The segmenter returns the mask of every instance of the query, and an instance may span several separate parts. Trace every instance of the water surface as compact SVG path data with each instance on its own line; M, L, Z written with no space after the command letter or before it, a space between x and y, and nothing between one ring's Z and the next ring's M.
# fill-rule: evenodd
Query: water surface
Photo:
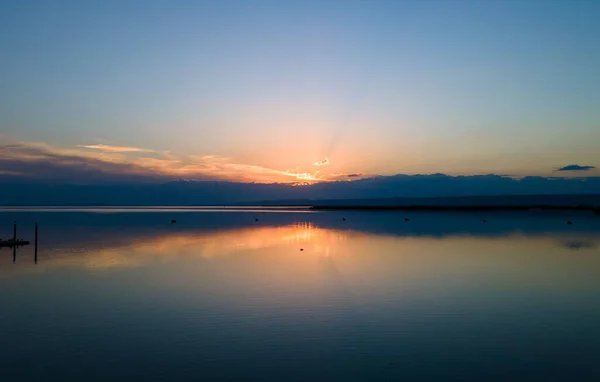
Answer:
M12 221L18 221L19 237L32 240L35 221L40 223L40 243L36 265L32 245L18 250L15 257L10 249L0 250L0 381L104 381L108 380L149 381L245 380L268 381L439 381L443 380L490 381L594 381L600 378L597 362L600 356L600 218L584 213L450 213L312 212L295 208L280 214L272 209L173 209L65 210L37 209L0 211L0 237L12 236Z

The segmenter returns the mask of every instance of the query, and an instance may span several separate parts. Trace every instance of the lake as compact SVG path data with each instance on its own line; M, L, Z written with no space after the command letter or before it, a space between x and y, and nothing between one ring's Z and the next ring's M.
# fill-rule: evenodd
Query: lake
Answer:
M175 208L69 208L0 209L0 238L12 237L12 221L18 222L18 237L33 241L34 223L39 222L39 246L36 264L33 244L16 250L0 248L0 381L334 381L600 381L600 217L584 212L465 213L403 212L314 212L303 208Z

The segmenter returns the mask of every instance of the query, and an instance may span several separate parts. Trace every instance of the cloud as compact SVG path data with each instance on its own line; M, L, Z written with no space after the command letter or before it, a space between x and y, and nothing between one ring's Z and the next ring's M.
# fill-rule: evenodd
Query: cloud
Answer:
M362 173L328 173L325 178L329 181L344 181L342 182L354 181L373 176L360 172Z
M100 145L82 145L69 148L57 148L41 143L21 143L0 146L0 169L4 175L19 174L32 179L67 180L83 183L93 183L109 181L166 181L179 179L188 180L216 180L240 182L275 183L315 182L325 180L317 173L279 170L254 164L236 163L233 159L216 155L179 155L164 151L149 150L135 147Z
M325 158L324 160L313 163L314 166L322 166L329 165L330 163L328 158Z
M26 168L30 172L36 170L38 175L31 180L23 177L0 177L2 204L11 205L77 205L90 204L121 205L189 205L216 204L222 205L240 202L260 202L274 200L301 201L335 199L362 199L361 203L402 203L398 198L413 198L434 197L428 203L446 205L458 204L487 205L491 204L518 205L598 205L600 190L600 177L557 178L531 177L520 179L496 176L460 176L416 175L371 176L358 179L341 178L337 181L313 182L296 180L297 174L285 174L286 183L223 181L223 170L237 176L241 173L250 173L254 178L270 179L274 176L283 178L276 170L262 168L254 169L245 165L235 164L217 172L218 177L204 177L202 182L187 181L165 182L165 180L179 180L179 177L156 176L154 172L130 166L96 168L96 162L89 161L91 169L85 169L86 160L73 167L43 167L43 162L35 162ZM57 174L72 180L66 181L56 180ZM125 176L115 174L121 170L130 172ZM407 199L404 203L419 204L413 199ZM53 178L42 177L54 171ZM158 180L158 182L140 182L140 180ZM464 196L458 199L444 198L453 196ZM1 169L6 162L3 158L0 162ZM40 182L40 179L54 181ZM212 169L207 174L214 173Z
M582 165L572 164L560 168L555 171L587 171L592 170L597 168L595 166L587 165Z
M85 148L87 149L98 150L102 151L119 153L130 152L151 152L152 150L145 149L134 147L121 146L117 146L101 144L95 145L78 145L77 147Z
M43 144L24 144L0 146L0 166L3 172L16 173L24 177L40 180L51 180L72 181L86 183L94 182L159 180L158 176L148 169L138 166L133 163L121 162L119 156L111 157L101 155L97 157L71 150L57 150Z

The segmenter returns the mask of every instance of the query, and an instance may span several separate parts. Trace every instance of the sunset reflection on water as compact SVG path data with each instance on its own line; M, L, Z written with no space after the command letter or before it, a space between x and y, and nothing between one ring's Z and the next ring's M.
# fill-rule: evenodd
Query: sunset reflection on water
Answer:
M220 261L225 267L237 262L249 265L242 257L250 258L254 266L274 267L297 271L313 272L308 264L324 264L333 262L344 269L345 273L357 280L396 277L415 279L421 278L435 280L466 275L502 274L505 280L523 277L523 281L528 282L537 278L559 277L567 268L577 272L580 277L565 280L575 284L591 280L594 269L600 269L599 249L595 245L597 236L588 234L550 236L514 234L496 237L486 237L466 235L452 235L440 238L425 236L399 236L387 233L374 234L350 228L325 228L307 221L284 225L253 225L241 228L199 229L176 231L141 231L107 235L80 235L76 237L55 237L54 244L41 247L38 264L33 264L32 247L18 249L16 263L12 265L12 255L5 249L0 257L0 275L50 271L63 268L81 268L99 272L122 268L134 268L183 263L189 268L201 267L204 262Z
M532 354L571 373L571 364L591 376L597 376L600 312L596 303L600 285L600 222L592 217L574 216L575 225L565 225L563 215L493 215L485 225L473 214L412 214L407 224L399 214L324 214L261 213L257 222L252 213L166 213L112 214L35 212L4 215L6 221L19 220L21 228L42 225L38 261L35 265L32 245L18 249L14 264L11 250L0 250L0 286L9 293L0 294L0 315L11 324L0 327L0 337L12 346L0 350L0 364L13 380L42 380L49 366L64 380L77 380L89 370L97 370L99 380L110 380L126 371L143 374L148 381L161 370L169 370L169 380L190 380L199 375L217 379L295 380L319 380L324 374L351 381L355 375L368 376L362 380L415 380L424 375L430 380L445 380L445 376L475 372L473 380L484 380L508 363L548 378L548 373L530 358ZM44 361L22 368L18 362L31 357ZM109 367L96 368L99 359Z
M210 231L182 232L171 232L155 235L141 235L137 237L105 237L101 240L94 240L86 242L83 236L79 240L65 239L63 243L59 242L56 248L47 248L37 267L43 268L75 266L99 270L117 267L132 267L141 266L150 262L165 262L196 258L208 259L232 255L241 252L252 252L263 249L284 248L297 247L297 251L302 249L305 255L328 255L342 246L348 239L349 235L355 238L367 236L358 232L336 230L317 227L310 223L298 223L285 226L259 226L237 229ZM26 247L18 250L20 262L22 257L30 258L31 247ZM6 250L6 256L0 257L0 265L7 265L12 261Z

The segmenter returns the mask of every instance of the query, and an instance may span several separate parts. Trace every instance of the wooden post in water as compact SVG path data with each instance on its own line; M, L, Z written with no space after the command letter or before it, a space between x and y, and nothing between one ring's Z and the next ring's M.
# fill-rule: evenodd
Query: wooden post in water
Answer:
M38 224L36 221L35 228L35 245L34 256L34 260L35 264L37 264L38 256Z
M16 246L17 224L15 220L13 227L13 248L13 264L17 263L16 262Z

